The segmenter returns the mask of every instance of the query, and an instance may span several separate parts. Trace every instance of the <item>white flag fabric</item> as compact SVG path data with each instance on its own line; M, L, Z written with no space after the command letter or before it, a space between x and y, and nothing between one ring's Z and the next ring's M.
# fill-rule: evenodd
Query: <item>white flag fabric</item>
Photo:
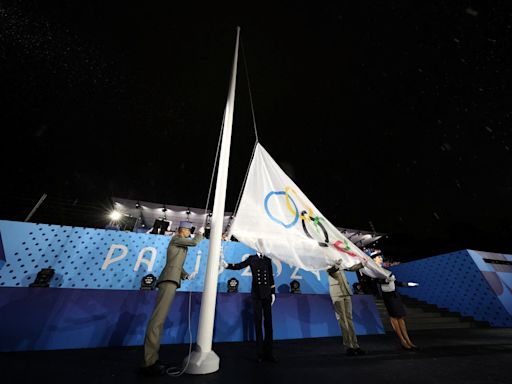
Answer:
M387 278L391 273L378 265L368 256L353 244L334 226L329 222L276 163L262 146L258 143L256 147L239 207L230 231L239 241L271 258L277 259L292 266L298 267L308 271L324 270L334 265L338 265L342 268L348 268L363 261L366 266L362 272L372 277Z

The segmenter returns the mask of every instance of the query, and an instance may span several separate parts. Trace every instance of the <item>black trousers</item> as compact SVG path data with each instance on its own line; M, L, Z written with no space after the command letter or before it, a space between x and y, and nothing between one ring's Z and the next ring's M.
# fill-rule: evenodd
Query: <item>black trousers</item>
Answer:
M272 355L273 330L272 325L271 298L265 299L253 298L254 323L257 347L257 352L259 356L268 356ZM262 324L263 319L264 331L264 337L263 339Z

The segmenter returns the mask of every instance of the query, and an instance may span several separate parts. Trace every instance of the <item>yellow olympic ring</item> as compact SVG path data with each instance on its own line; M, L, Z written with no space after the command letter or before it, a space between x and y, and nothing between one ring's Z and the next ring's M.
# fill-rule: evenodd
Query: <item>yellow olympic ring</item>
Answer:
M294 189L290 187L285 187L285 193L286 205L289 211L294 215L298 214L297 213L291 203L290 204L289 192L292 192L300 203L304 206L305 206L307 211L307 215L305 215L299 214L300 219L306 220L307 221L311 221L311 218L314 217L313 210L308 206L307 206L297 193L296 193Z

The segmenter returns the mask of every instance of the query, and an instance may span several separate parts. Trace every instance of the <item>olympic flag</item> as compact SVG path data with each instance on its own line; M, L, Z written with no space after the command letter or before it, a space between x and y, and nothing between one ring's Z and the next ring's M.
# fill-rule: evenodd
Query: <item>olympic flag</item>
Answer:
M347 268L364 261L367 265L362 271L371 277L386 278L391 273L377 265L373 260L342 235L338 229L329 222L278 165L261 145L257 143L238 211L230 231L239 241L271 258L277 259L285 263L310 271L324 270L336 264L343 268Z

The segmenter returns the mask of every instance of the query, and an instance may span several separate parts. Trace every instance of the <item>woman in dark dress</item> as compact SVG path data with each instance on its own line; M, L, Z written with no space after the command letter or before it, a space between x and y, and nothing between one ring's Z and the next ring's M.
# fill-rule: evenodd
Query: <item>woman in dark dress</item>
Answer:
M419 285L417 283L399 282L397 281L392 273L387 279L376 279L377 283L379 284L385 306L389 315L391 324L393 328L400 340L403 349L413 351L420 349L410 340L407 330L404 319L406 315L406 312L399 294L396 290L396 286L402 286L406 287ZM382 265L382 257L378 256L374 259L377 264Z

